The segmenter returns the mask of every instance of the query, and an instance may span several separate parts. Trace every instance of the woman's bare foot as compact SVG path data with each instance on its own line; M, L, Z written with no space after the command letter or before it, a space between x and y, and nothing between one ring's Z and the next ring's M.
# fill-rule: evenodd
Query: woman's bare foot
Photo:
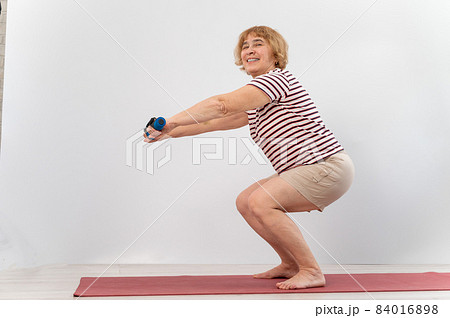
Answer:
M316 269L302 269L295 275L286 281L277 283L276 286L280 289L300 289L305 288L320 287L325 286L325 278L321 271Z
M282 263L280 265L265 272L253 275L254 278L262 278L266 279L277 278L289 278L293 277L299 272L298 265L289 265Z

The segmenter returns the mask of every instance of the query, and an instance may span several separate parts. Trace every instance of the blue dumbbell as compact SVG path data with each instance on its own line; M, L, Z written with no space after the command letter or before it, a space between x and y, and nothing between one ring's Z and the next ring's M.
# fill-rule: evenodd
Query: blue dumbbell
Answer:
M162 130L164 127L166 123L166 120L162 117L157 117L159 118L154 117L150 119L150 120L147 124L145 129L144 130L147 137L152 140L157 137L160 133L159 133L156 135L150 134L150 133L146 131L146 128L150 126L154 129L158 131L158 132Z

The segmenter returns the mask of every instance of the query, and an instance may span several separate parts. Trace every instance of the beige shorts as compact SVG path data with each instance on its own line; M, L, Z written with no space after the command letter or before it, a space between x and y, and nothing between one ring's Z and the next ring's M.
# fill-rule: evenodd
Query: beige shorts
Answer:
M288 170L280 174L279 176L291 185L308 200L318 207L321 212L329 205L341 197L351 186L354 176L354 165L349 155L345 151L341 151L316 164L299 166ZM276 174L270 177L275 177L279 174Z

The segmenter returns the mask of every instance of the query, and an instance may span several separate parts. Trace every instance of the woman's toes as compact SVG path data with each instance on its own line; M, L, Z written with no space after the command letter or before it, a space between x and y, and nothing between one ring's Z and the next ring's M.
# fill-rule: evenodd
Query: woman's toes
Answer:
M275 285L280 289L286 289L286 284L284 282L280 282Z

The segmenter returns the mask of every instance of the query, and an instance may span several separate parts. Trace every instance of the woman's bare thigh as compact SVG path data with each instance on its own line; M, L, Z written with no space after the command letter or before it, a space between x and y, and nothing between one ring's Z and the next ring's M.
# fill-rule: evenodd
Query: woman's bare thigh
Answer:
M252 199L256 200L265 206L279 209L284 212L302 212L306 211L317 210L318 207L305 198L305 197L287 182L279 177L276 177L267 179L263 182L258 182L254 184L246 190L251 190Z

